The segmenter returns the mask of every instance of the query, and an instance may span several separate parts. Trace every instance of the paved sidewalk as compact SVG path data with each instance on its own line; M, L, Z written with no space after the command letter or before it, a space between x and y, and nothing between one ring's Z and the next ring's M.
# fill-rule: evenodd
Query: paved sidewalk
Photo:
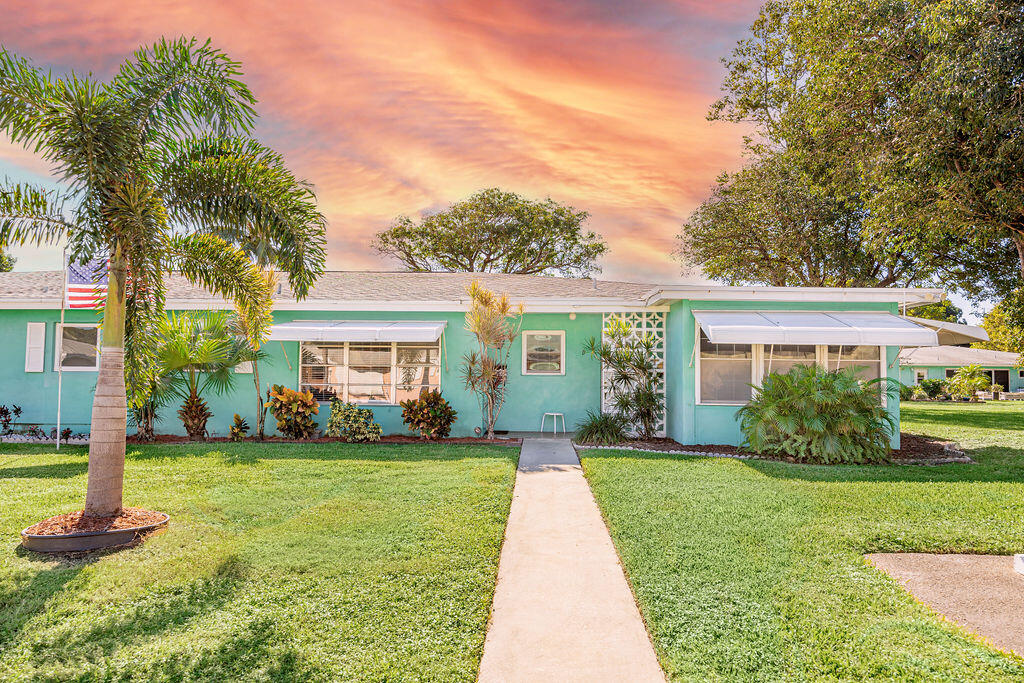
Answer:
M490 627L486 638L479 679L482 683L516 681L664 681L663 675L610 538L569 440L524 439L500 564Z

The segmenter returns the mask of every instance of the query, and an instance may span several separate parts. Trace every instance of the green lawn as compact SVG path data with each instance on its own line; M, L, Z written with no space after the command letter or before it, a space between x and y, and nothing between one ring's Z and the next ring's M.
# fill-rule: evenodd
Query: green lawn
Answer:
M979 464L932 467L818 467L772 462L599 451L587 452L583 466L608 524L667 673L674 679L780 680L851 679L1003 680L1024 678L1024 660L996 651L918 604L893 581L867 565L862 554L875 551L998 553L1024 552L1024 404L1007 402L978 405L903 404L904 430L954 439L962 443Z
M81 447L59 452L27 446L0 446L0 679L405 680L473 680L477 675L511 493L517 449L497 447L221 444L141 447L127 461L126 504L156 508L172 515L171 529L138 547L73 561L51 559L19 548L18 531L41 518L82 507L87 459Z

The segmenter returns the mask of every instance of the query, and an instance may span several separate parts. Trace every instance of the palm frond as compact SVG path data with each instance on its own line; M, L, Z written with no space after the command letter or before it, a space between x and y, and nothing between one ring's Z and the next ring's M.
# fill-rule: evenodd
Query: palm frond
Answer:
M56 243L76 227L65 218L64 207L67 196L57 190L47 190L23 183L15 183L5 179L0 185L0 245L19 244L30 243L36 245Z

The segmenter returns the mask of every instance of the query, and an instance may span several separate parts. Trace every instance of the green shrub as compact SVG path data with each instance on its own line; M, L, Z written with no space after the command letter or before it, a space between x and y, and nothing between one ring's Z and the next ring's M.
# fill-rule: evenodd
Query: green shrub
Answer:
M801 462L823 464L884 462L888 459L890 437L896 428L896 423L881 404L880 380L862 382L848 369L829 371L813 365L797 365L784 374L769 374L750 402L737 412L745 438L744 446L755 452L792 457Z
M989 390L991 386L991 376L976 364L969 364L958 369L952 378L948 379L948 387L950 395L976 400L976 392Z
M925 379L920 382L918 386L925 396L931 399L939 398L945 391L945 385L943 381L938 379Z
M421 438L428 439L435 439L449 437L452 425L457 417L457 413L443 397L440 391L423 389L420 393L418 398L400 402L403 409L402 416L403 421L408 427L410 431L418 431Z
M577 424L574 438L579 443L591 443L603 445L612 445L626 441L629 437L629 421L621 415L588 411L586 418Z
M295 439L308 439L313 437L317 428L316 423L312 416L319 413L319 404L314 398L311 392L301 392L279 385L273 385L270 394L270 411L277 420L277 430L287 437Z
M910 385L901 385L899 388L899 393L900 399L905 401L912 399L914 395L916 390L914 386Z
M236 413L233 417L233 423L230 427L230 440L234 442L240 442L246 437L249 430L249 426L246 420Z
M340 438L347 442L375 442L380 440L382 433L382 427L373 421L373 411L367 408L362 408L352 403L345 403L334 397L331 403L331 410L325 432L327 436Z

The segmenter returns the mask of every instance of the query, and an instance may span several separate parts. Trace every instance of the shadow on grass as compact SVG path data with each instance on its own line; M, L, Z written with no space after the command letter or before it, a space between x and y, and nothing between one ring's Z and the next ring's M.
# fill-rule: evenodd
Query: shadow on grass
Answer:
M975 409L976 406L985 406L989 404L977 404L963 403L942 405L956 405L960 410L945 408L933 408L915 404L912 409L908 410L906 417L907 421L921 422L926 421L937 425L1008 431L1024 431L1024 411L994 411L984 412L980 409Z
M503 458L517 463L520 447L466 444L399 444L377 443L368 444L346 443L237 443L223 442L209 443L195 442L185 444L129 445L128 458L134 460L156 460L200 456L217 457L226 464L255 464L263 460L311 460L344 461L407 462L434 461L441 462L480 458Z
M916 465L817 465L790 463L784 461L755 459L734 460L764 475L777 479L798 480L817 482L1001 482L1024 483L1024 450L996 446L968 451L973 458L985 455L998 459L999 463L965 464L952 464L932 466ZM643 460L708 461L726 459L703 456L648 452L600 450L583 451L583 459L624 458L635 458Z
M0 479L27 478L50 479L68 478L87 473L87 461L76 462L44 465L43 464L14 467L0 468Z
M0 650L4 649L15 640L28 621L44 610L47 603L81 572L84 567L98 559L98 556L80 560L60 560L58 565L35 573L31 578L24 582L15 582L12 588L0 593ZM15 551L16 556L40 559L46 557L28 550L19 545Z

